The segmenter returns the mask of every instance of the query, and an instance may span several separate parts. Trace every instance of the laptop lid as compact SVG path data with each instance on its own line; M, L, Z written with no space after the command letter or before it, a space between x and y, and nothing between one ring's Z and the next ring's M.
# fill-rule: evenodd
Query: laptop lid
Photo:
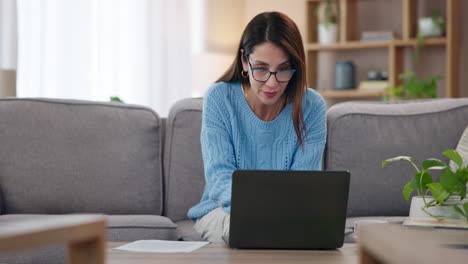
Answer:
M233 172L229 244L232 248L273 248L296 249L332 249L341 247L343 244L350 176L349 172L345 171L277 171L255 170L238 170Z

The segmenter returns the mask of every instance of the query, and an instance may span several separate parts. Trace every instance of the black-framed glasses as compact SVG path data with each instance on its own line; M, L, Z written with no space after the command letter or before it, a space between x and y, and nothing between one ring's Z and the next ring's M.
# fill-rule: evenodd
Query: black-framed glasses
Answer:
M265 68L253 68L250 62L247 57L247 60L251 70L253 78L257 81L260 82L267 82L271 76L271 75L275 75L275 77L278 83L284 83L290 81L296 71L296 69L290 69L280 70L273 72L270 71Z

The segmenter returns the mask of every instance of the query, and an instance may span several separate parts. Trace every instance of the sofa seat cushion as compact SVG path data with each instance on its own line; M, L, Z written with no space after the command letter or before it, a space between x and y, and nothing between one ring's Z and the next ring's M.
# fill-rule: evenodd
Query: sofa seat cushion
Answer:
M387 223L402 224L403 222L407 217L408 216L367 216L365 217L349 217L346 219L345 232L345 243L356 243L357 237L357 236L354 229L354 224L362 220L383 220L389 222Z
M205 241L195 229L194 226L194 222L190 220L181 220L183 221L178 221L176 222L177 226L177 231L176 229L177 235L179 240L188 241Z
M107 215L108 222L107 237L108 241L132 241L146 239L177 240L176 227L178 226L168 218L163 216L151 215ZM43 215L21 214L11 214L9 215L0 215L0 225L5 222L38 219L51 218L55 215Z
M110 215L108 218L108 241L132 241L146 239L177 240L177 237L176 231L177 225L168 218L163 216L151 215Z

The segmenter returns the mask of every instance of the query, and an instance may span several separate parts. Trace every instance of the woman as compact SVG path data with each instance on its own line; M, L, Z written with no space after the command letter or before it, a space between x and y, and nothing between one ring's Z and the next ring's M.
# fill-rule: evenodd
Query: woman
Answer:
M213 242L221 242L223 236L229 234L232 174L234 170L242 169L289 170L320 170L322 157L326 138L326 105L322 97L312 90L306 88L306 70L304 49L299 31L295 23L287 16L278 12L266 12L255 16L246 27L242 35L235 61L226 72L207 92L204 99L201 139L206 184L200 203L189 210L188 215L195 222L195 228L204 239Z

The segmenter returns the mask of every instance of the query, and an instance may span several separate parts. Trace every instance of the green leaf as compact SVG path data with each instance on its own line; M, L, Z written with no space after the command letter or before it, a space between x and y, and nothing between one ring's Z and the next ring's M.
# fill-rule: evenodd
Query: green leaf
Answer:
M404 80L413 79L415 78L416 74L412 71L405 71L399 75L399 78Z
M435 200L439 202L440 203L444 203L448 198L450 194L449 193L440 183L428 183L427 186L431 192Z
M411 187L414 189L418 190L419 193L421 193L427 190L427 184L428 184L433 182L432 177L428 172L423 170L424 171L421 171L417 172L410 183L410 187Z
M411 187L411 182L406 183L403 189L403 193L402 191L405 200L408 202L409 202L409 198L412 193L413 193L414 189L414 188Z
M118 97L110 97L110 101L124 103L124 101L123 101Z
M458 169L455 174L456 174L456 177L466 184L468 181L468 167L463 168L459 169Z
M382 168L387 164L393 162L403 160L413 163L413 158L408 156L396 156L398 157L391 158L383 161L382 164Z
M466 192L466 185L456 177L455 173L452 172L449 168L445 168L441 173L439 178L440 180L440 184L449 192L462 192L464 189Z
M443 154L444 155L457 164L459 168L462 167L463 163L463 160L459 153L457 151L449 149L449 150L444 151Z
M466 215L465 214L458 205L453 205L454 210L461 215L466 218Z
M463 204L463 206L465 213L465 217L468 222L468 202L467 202Z
M442 169L448 166L443 162L441 160L435 159L428 159L424 161L423 160L422 167L425 169L423 170L436 169Z
M459 191L460 199L461 200L465 199L466 195L466 188L463 188Z
M468 168L464 168L462 169L458 169L455 173L455 177L465 186L467 185L468 177ZM466 188L461 188L459 192L462 201L466 196Z

